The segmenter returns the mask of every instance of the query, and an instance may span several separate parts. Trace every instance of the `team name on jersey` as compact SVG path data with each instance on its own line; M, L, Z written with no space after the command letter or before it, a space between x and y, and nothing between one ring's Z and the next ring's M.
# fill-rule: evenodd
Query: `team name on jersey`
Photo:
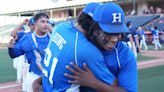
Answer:
M63 38L59 33L56 32L52 38L52 41L58 46L60 50L63 48L64 44L66 44L67 43L65 39L64 40L64 36Z

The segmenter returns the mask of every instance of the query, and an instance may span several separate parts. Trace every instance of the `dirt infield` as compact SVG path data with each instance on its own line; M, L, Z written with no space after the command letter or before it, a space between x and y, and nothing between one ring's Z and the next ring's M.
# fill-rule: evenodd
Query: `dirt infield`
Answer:
M10 82L8 83L1 83L0 86L0 92L22 92L21 89L21 84L19 84L14 82Z
M141 62L138 63L137 66L138 64L138 69L149 68L147 67L152 67L160 65L164 65L164 50L160 51L145 51L141 52L143 56L144 55L147 56L158 57L155 59L149 60Z
M156 59L144 61L138 63L137 66L138 64L138 69L146 68L151 67L152 67L164 64L164 50L162 51L144 51L140 52L143 53L141 54L147 56L158 57ZM18 84L14 82L10 82L8 83L4 83L0 84L0 92L22 92L21 89L21 84Z

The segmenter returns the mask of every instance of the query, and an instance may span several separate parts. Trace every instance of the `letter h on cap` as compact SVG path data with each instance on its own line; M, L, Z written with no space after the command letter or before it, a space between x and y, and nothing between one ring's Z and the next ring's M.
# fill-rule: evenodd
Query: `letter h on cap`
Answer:
M122 22L121 19L121 13L113 13L112 16L113 14L113 19L112 23L121 22Z

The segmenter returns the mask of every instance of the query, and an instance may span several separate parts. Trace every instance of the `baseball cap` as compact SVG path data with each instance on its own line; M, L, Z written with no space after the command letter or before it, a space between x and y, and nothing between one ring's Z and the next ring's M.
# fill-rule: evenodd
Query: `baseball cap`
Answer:
M100 5L101 5L101 3L95 2L90 2L92 3L88 3L82 11L92 17L93 17L93 14L96 8Z
M98 22L99 25L102 30L108 33L124 33L129 31L126 25L125 26L124 12L122 8L118 5L114 3L110 2L99 6L100 7L97 7L94 13L93 18L96 22Z
M53 20L49 20L48 23L52 26L56 25L55 24L55 22Z
M29 24L27 25L34 25L35 22L33 17L29 19Z

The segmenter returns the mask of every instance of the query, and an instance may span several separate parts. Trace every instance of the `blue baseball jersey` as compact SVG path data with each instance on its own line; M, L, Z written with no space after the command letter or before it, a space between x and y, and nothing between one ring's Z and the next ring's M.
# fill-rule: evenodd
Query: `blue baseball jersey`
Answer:
M125 33L123 33L122 37L123 35L123 37L122 41L126 42L130 41L130 37L133 35L129 32Z
M152 31L153 37L154 38L159 38L159 30L155 29Z
M19 32L17 32L17 41L18 41L24 36L25 32L23 31Z
M15 44L14 48L10 48L9 51L10 56L13 57L17 57L21 55L25 54L27 61L30 65L29 72L31 72L31 71L35 73L36 74L41 75L42 73L38 67L36 63L36 60L39 60L41 63L42 65L43 63L45 52L45 48L46 50L49 41L49 37L50 38L48 34L47 34L43 37L35 36L37 35L33 32L27 32L29 33L25 33L21 39ZM33 39L35 39L35 40L37 44L37 47L36 45Z
M102 51L103 54L107 65L108 69L114 74L118 81L118 85L121 87L122 87L128 91L129 92L138 92L138 76L136 60L134 55L132 51L128 46L121 42L118 42L118 43L115 48L111 51Z
M144 30L141 30L141 35L145 35L145 34Z
M47 71L48 72L44 74L42 81L43 88L44 92L78 92L77 89L78 91L80 85L76 85L68 83L68 80L71 80L65 76L64 77L64 73L68 73L71 74L71 72L66 69L66 65L68 65L71 63L69 62L74 62L76 64L81 68L84 67L81 65L85 62L97 78L106 83L110 85L114 83L112 82L116 79L106 66L105 61L104 63L104 58L99 50L91 43L87 40L84 34L79 31L75 28L73 23L69 22L65 22L67 23L62 23L56 26L55 27L51 36L50 41L48 47L46 51L45 60L45 71Z
M140 39L145 40L145 34L144 30L140 30L138 33L138 34L140 37Z
M135 39L138 35L138 34L135 28L132 26L133 27L129 28L129 30L133 38L133 40L136 44L136 39Z
M140 36L145 36L145 34L144 30L140 30L139 33Z
M129 28L129 32L125 33L123 33L123 37L122 41L127 42L131 41L130 40L131 35L132 37L134 42L136 43L135 37L139 36L138 35L138 34L134 27L130 27L132 28Z
M15 41L19 41L24 35L25 34L30 32L21 31L19 32L17 32L17 40ZM34 32L30 30L31 33Z

